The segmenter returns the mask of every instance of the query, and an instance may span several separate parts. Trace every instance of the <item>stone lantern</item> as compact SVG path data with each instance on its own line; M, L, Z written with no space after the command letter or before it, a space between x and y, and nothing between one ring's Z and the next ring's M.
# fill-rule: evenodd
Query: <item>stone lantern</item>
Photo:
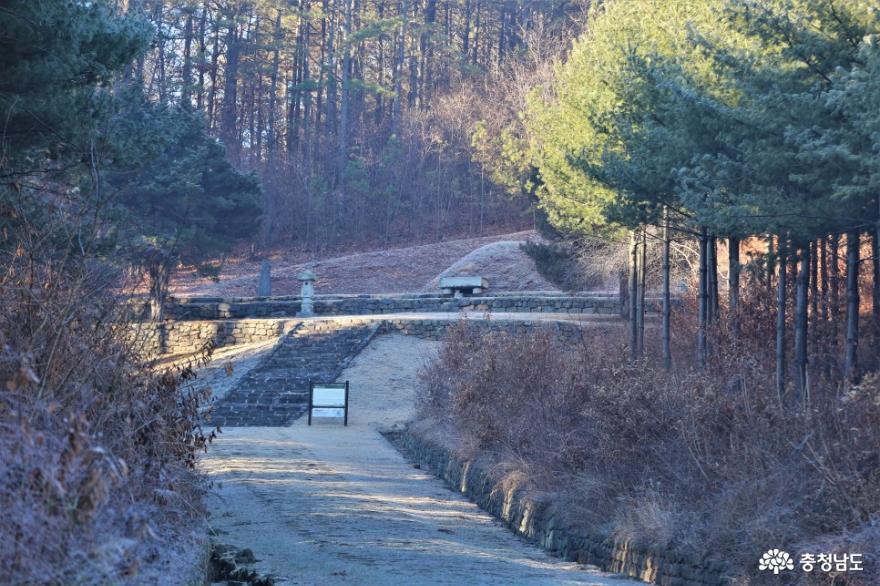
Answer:
M316 279L315 273L307 269L297 275L297 279L302 283L301 290L301 311L296 315L304 317L314 316L314 283Z

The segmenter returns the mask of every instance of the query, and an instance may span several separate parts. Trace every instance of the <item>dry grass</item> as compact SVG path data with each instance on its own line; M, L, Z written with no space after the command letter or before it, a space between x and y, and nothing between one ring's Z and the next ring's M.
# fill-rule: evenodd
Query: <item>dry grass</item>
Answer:
M6 584L87 584L112 583L138 576L149 563L162 562L169 545L204 518L201 502L202 487L193 469L195 455L207 441L195 422L201 397L186 386L190 369L158 375L146 369L124 342L124 330L114 297L107 293L110 281L104 271L87 268L86 263L41 261L16 255L0 277L0 460L3 468L0 477L0 571Z
M420 414L456 431L463 443L508 465L516 461L529 486L551 495L574 523L651 545L669 546L698 553L713 551L729 561L739 584L760 584L756 561L770 546L811 553L845 551L865 554L865 572L822 576L827 584L880 584L880 528L880 376L866 375L860 385L843 391L834 374L817 359L811 403L799 408L773 390L773 361L768 349L773 327L761 298L746 298L741 334L736 338L720 323L712 339L713 359L705 372L689 368L694 326L686 303L675 319L677 368L668 374L655 356L629 363L624 339L611 333L584 339L580 347L560 342L549 330L516 337L499 333L480 333L461 323L450 335L438 360L423 375L425 395ZM866 362L875 341L863 340ZM658 340L648 340L648 347L659 348ZM814 348L825 347L817 338Z

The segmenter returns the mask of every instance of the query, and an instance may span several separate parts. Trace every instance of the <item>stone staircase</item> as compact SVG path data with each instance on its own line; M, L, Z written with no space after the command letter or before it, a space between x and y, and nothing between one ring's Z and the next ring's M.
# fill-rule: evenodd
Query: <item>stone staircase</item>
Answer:
M316 320L304 323L283 337L267 357L261 361L224 397L215 403L209 423L223 427L238 426L285 426L306 412L308 403L309 381L322 382L333 382L352 360L371 341L381 324L369 325L341 324L337 322Z

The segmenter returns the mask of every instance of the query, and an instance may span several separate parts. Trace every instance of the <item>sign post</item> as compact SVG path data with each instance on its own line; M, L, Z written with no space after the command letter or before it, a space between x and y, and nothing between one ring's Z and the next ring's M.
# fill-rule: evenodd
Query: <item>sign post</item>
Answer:
M344 425L347 426L348 416L349 390L349 382L339 383L316 383L310 380L309 387L308 425L312 425L312 418L343 418Z

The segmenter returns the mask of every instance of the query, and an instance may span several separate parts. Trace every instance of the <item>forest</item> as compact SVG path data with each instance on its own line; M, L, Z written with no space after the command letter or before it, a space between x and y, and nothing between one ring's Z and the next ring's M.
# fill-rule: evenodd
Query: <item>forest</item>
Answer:
M202 419L208 395L193 384L196 369L210 361L210 347L185 368L162 370L125 335L139 302L150 301L149 323L161 324L172 278L182 268L219 280L228 259L365 250L537 229L543 238L526 249L564 289L588 289L577 268L602 266L602 286L612 285L623 306L620 332L578 347L536 335L484 337L462 325L424 376L420 416L518 469L531 488L569 507L567 522L594 526L654 547L710 548L728 557L737 584L762 584L750 560L770 545L865 553L867 572L802 576L800 584L874 584L880 582L880 352L880 8L871 0L12 0L0 4L0 411L0 504L0 568L12 583L109 583L149 574L151 563L170 555L162 543L188 543L204 532L206 484L196 460L217 435Z
M256 244L262 248L280 242L313 248L438 239L446 235L483 234L495 227L531 226L528 199L514 197L486 176L487 139L475 133L477 125L501 126L515 119L524 89L520 86L538 62L560 48L576 29L584 4L565 0L533 2L374 0L303 0L279 2L131 0L127 11L151 23L156 33L149 51L139 57L132 72L149 98L160 103L177 104L203 111L207 131L221 139L234 166L260 174L264 214Z

